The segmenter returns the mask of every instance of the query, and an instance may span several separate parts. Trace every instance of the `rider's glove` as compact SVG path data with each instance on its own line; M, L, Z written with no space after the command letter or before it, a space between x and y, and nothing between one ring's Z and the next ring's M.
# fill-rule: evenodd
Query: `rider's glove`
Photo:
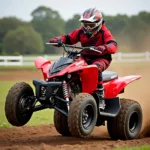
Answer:
M57 47L62 46L63 42L60 38L53 38L49 40L49 43L57 43L59 45L53 45L55 46L59 46Z
M57 38L53 38L49 40L49 43L58 43L58 39Z
M99 47L95 47L95 49L101 52L101 54L106 51L106 46L97 46Z

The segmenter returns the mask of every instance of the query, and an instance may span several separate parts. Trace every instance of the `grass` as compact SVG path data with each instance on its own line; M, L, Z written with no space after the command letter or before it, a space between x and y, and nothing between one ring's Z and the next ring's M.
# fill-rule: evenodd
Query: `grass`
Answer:
M2 71L1 70L0 75L5 75L9 73L6 71Z
M0 89L0 128L5 128L12 127L8 122L5 116L5 112L4 110L5 106L5 102L7 94L11 86L12 86L16 83L12 81L0 81L0 86L1 84ZM53 110L45 109L47 110L43 110L33 113L33 115L29 122L28 121L27 125L35 125L48 124L52 124L53 122ZM29 84L31 84L30 81ZM32 87L34 86L32 85L31 85Z
M127 147L114 149L115 150L150 150L150 145L142 145L144 146L134 147L129 147L131 148Z

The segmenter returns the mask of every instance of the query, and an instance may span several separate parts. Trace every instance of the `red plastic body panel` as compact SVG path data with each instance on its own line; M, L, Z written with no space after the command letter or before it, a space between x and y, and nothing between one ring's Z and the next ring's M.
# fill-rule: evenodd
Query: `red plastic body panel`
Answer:
M89 93L91 94L92 93L96 90L98 82L98 67L97 69L96 65L87 65L87 63L82 58L78 59L72 64L67 67L58 73L51 76L49 76L49 71L52 64L49 60L47 60L42 57L39 57L35 60L35 64L38 69L41 69L43 74L44 80L57 77L58 76L63 76L63 75L75 72L77 72L80 74L80 78L82 85L82 92ZM136 80L141 78L141 76L139 75L134 75L130 76L120 77L110 81L106 82L103 83L105 91L105 98L115 98L128 84Z
M84 59L80 58L81 59L76 60L76 62L75 62L64 69L58 73L54 75L50 76L48 74L48 78L53 78L57 76L64 76L62 75L67 74L75 72L79 72L81 80L82 86L82 92L90 93L94 93L92 92L95 91L98 83L98 67L97 69L96 65L89 65L91 66L87 65L87 64Z
M64 69L58 73L51 76L49 76L49 69L51 65L52 65L50 61L47 60L42 57L38 57L35 61L35 64L38 69L41 69L43 74L44 80L52 78L59 76L63 76L63 75L75 72L79 72L82 84L82 92L90 93L94 93L92 92L95 91L98 83L98 68L94 65L87 65L87 64L84 59L81 58L76 60L75 62Z
M70 65L58 73L51 76L48 75L47 77L49 78L53 78L58 76L62 76L67 73L70 73L82 70L83 68L87 66L87 63L81 58L82 59L77 59L74 63Z
M46 80L48 72L49 72L49 69L52 63L48 60L44 59L44 58L40 56L36 58L34 62L37 69L41 69L43 74L44 80Z
M94 90L95 91L96 90L98 82L98 70L96 66L94 65L90 65L92 66L88 66L82 69L82 72L81 70L80 74L82 85L82 92L87 93L88 93L92 94Z
M111 81L107 82L104 83L105 93L105 98L113 98L117 97L117 96L124 88L126 86L130 83L141 78L141 76L139 75L134 75L130 76L120 77Z

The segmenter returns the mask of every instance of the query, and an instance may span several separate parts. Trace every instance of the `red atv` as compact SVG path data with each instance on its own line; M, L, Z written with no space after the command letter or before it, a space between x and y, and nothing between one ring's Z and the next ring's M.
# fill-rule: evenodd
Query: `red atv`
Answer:
M63 45L64 51L66 52L66 56L61 57L59 60L53 63L41 57L39 57L35 60L35 64L37 68L42 70L43 75L45 81L38 80L36 79L32 81L35 87L35 95L30 85L24 82L16 83L9 91L6 100L5 106L5 110L6 116L10 124L17 126L22 126L26 124L30 119L34 111L35 112L47 108L54 109L54 124L57 131L64 136L68 136L85 137L91 134L95 126L105 125L105 121L107 121L107 127L109 135L113 139L125 139L123 140L133 139L137 138L140 132L142 124L142 111L140 105L136 101L128 99L120 98L119 99L118 95L124 92L124 89L129 83L142 77L139 75L135 75L122 77L118 77L117 73L109 71L103 71L103 83L105 94L105 100L106 106L104 110L100 111L98 107L99 103L99 97L97 96L98 74L98 69L96 65L88 65L85 61L80 55L83 51L87 50L99 52L92 47L79 47L68 45ZM80 51L76 51L74 48L82 49ZM67 49L68 46L71 49ZM37 106L37 102L39 103Z

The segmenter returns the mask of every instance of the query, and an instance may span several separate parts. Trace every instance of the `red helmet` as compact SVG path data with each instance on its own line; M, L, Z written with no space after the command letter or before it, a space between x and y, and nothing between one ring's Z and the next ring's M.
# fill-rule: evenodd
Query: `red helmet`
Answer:
M90 8L86 10L85 10L83 14L82 14L80 19L78 20L81 21L81 24L84 30L84 33L89 37L90 37L96 34L100 29L102 25L103 19L101 12L97 9L95 8Z

